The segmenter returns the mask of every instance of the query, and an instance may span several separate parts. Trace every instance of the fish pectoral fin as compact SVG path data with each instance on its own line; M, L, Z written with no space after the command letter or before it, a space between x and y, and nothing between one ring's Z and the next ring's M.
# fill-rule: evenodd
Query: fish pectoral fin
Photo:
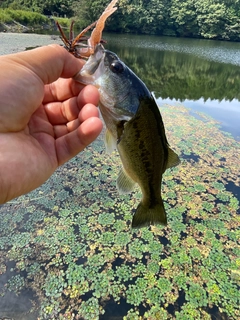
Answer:
M167 224L167 220L165 211L162 199L160 199L159 203L157 203L153 206L152 207L144 206L142 202L138 205L137 209L133 217L132 224L132 228L138 228L147 227L151 225L158 225L158 224L166 226Z
M166 166L166 169L176 166L180 163L180 160L178 156L172 149L168 147L168 158Z
M110 154L111 153L116 149L117 142L116 141L116 140L108 129L106 129L104 142L104 144L105 142L106 152Z
M119 175L117 179L117 188L120 194L128 193L132 191L136 183L131 179L125 171L123 167L120 171Z

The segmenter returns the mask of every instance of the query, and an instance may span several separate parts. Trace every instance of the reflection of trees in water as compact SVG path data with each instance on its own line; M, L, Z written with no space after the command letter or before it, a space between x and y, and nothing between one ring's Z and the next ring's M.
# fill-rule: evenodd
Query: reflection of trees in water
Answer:
M112 48L125 63L143 80L150 90L156 92L163 98L167 98L183 100L187 99L192 100L197 100L201 98L208 99L216 99L220 101L224 99L231 100L235 98L240 100L240 94L239 90L240 84L240 68L234 65L205 60L193 55L170 51L163 51L132 47L122 47L118 46Z

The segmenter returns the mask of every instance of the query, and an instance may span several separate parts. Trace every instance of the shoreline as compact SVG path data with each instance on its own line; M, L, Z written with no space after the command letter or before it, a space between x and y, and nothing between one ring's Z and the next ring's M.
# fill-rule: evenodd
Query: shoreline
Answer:
M48 19L50 20L49 22L51 23L47 23L28 25L24 25L14 20L10 23L5 23L1 22L0 25L0 32L7 33L33 33L37 31L43 31L41 32L48 31L57 32L57 28L54 19Z
M62 44L62 42L60 38L60 36L54 35L45 34L31 33L26 33L0 32L0 40L1 44L0 51L0 56L3 55L20 52L20 51L24 51L28 49L40 46L48 45L53 44Z
M56 21L58 21L63 29L69 30L71 22L74 18L49 17L49 23L45 23L28 25L24 25L14 20L10 23L6 23L0 22L0 33L6 33L11 34L9 33L26 34L33 34L33 33L37 34L42 35L42 34L55 36L60 35L59 31L56 25ZM181 37L181 36L149 34L149 36L169 37L179 39L190 39L207 40L219 42L228 42L239 43L239 41L235 40L214 39L210 38L198 37ZM148 35L146 34L126 32L124 34L129 35ZM113 33L120 34L124 33L120 32L119 33L115 31ZM112 33L111 31L106 32ZM74 25L77 26L77 23Z

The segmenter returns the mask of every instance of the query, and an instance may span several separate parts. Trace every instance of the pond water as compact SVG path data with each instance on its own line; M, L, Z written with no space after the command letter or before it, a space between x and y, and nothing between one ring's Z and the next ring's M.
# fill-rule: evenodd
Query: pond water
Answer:
M173 105L177 105L181 103L185 106L194 110L204 112L219 121L223 129L233 134L235 138L240 139L240 43L234 43L219 41L174 38L164 37L128 35L120 35L116 36L107 35L108 45L109 50L116 52L127 65L131 67L146 84L150 90L154 92L157 99L160 104L167 103Z
M154 94L159 104L171 147L180 155L182 162L178 167L166 171L163 178L162 192L168 219L168 227L154 227L131 231L130 226L133 212L142 197L138 189L129 195L118 195L115 184L120 166L119 156L115 153L110 157L105 155L102 135L83 152L62 167L41 187L0 207L0 319L32 320L103 319L162 319L187 320L204 319L239 319L239 270L240 262L239 225L240 176L239 172L240 138L240 82L240 43L234 43L161 37L105 34L104 38L108 40L107 48L117 53L126 64L134 70ZM0 55L20 51L30 47L52 43L60 43L59 39L43 35L19 34L0 34Z

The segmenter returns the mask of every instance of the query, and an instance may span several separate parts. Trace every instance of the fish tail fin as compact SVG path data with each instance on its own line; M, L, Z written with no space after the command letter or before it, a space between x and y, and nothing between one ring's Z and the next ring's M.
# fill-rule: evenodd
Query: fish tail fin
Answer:
M167 223L167 219L162 199L160 199L160 201L153 206L149 207L150 206L145 206L141 201L137 208L137 209L133 217L132 224L132 228L139 228L152 225L160 224L165 226Z

